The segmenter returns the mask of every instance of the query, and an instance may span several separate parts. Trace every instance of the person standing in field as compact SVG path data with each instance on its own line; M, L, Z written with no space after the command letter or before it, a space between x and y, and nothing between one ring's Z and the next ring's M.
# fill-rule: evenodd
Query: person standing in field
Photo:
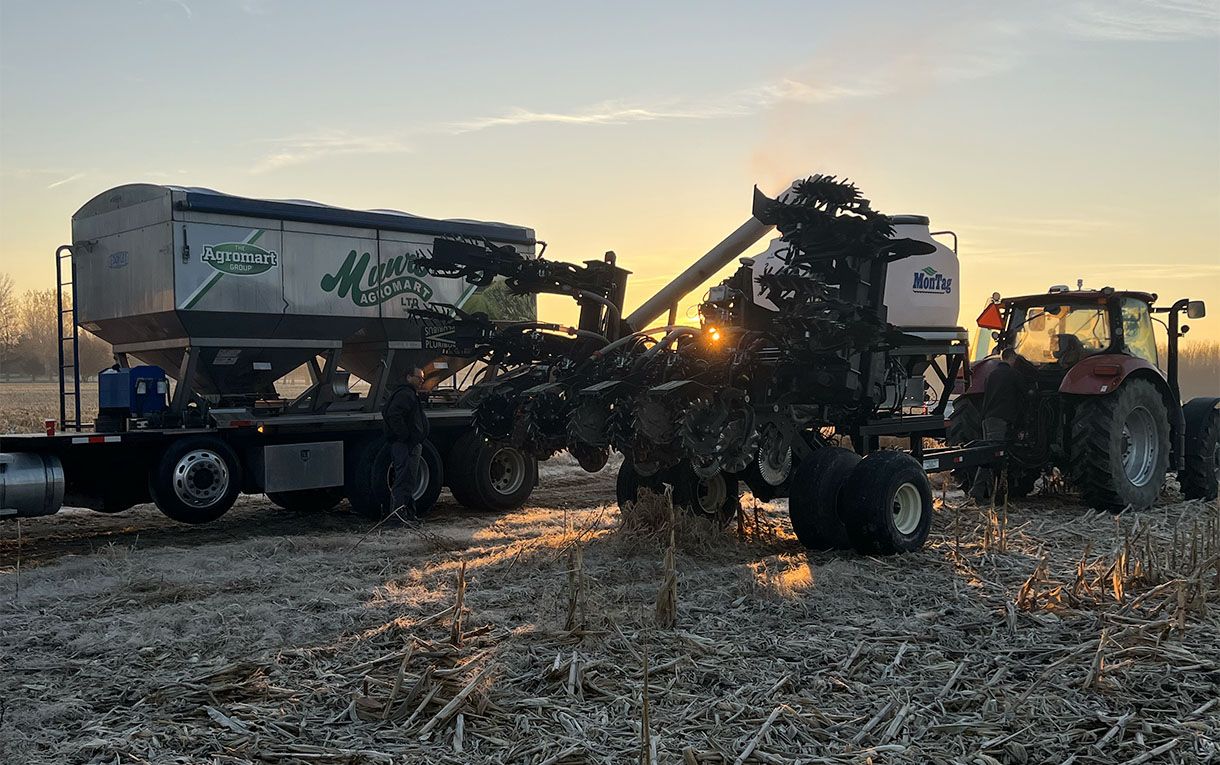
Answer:
M411 368L402 384L393 390L382 412L387 438L390 442L394 479L391 489L393 511L407 521L418 521L418 509L415 504L414 491L418 478L418 464L422 454L422 445L429 433L429 425L420 396L425 377L423 370L419 368Z
M982 435L984 440L1009 443L1014 436L1019 419L1024 396L1022 374L1015 368L1020 358L1013 347L1004 347L1000 354L1000 361L989 373L985 382L982 409ZM990 497L995 479L992 467L984 466L979 469L972 485L972 497L978 501L983 501Z

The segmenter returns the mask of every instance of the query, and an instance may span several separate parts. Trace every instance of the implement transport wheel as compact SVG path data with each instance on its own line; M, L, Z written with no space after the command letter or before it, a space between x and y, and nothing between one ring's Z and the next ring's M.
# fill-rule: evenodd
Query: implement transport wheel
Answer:
M932 495L930 483L919 462L908 454L897 451L879 451L868 455L851 471L840 495L839 515L856 550L861 553L895 554L916 551L922 546L928 534L932 520Z
M1074 483L1090 506L1120 512L1128 507L1139 510L1151 507L1161 492L1169 462L1169 422L1164 400L1151 382L1139 379L1128 379L1116 392L1103 396L1078 397L1072 425L1071 444L1071 475Z
M445 471L449 486L456 500L469 509L501 512L516 509L524 504L537 484L537 459L512 446L491 443L473 430L461 435L449 453Z
M348 462L346 490L354 511L364 516L378 520L388 517L393 511L391 489L394 477L390 443L381 438L374 438L367 441L351 451ZM417 483L414 492L417 515L423 516L433 508L443 485L443 467L439 454L430 441L422 443L422 453L417 469Z
M269 492L265 495L272 503L285 510L304 513L323 512L335 508L344 497L344 491L342 487L326 487L322 488L307 489L279 492Z
M1220 398L1194 398L1182 408L1186 424L1185 441L1185 464L1178 476L1183 495L1188 499L1216 500L1218 492L1218 480L1220 476L1220 411L1216 408L1220 403Z
M789 503L789 512L794 532L805 547L815 550L851 549L852 542L838 514L839 498L848 477L862 458L849 449L825 446L816 450L811 457L799 463L791 480Z
M150 494L159 509L167 516L176 521L193 524L206 523L217 519L230 509L238 496L241 483L241 468L235 453L226 443L215 438L205 437L190 437L173 443L164 453L153 469L149 479Z
M716 522L722 525L728 524L736 515L740 507L739 484L738 480L721 473L705 478L698 475L686 460L669 470L674 488L673 501L675 505L683 508L695 516Z
M616 481L616 499L621 511L626 504L636 502L642 488L658 494L663 492L664 486L659 475L641 475L636 469L633 463L625 458L620 466Z

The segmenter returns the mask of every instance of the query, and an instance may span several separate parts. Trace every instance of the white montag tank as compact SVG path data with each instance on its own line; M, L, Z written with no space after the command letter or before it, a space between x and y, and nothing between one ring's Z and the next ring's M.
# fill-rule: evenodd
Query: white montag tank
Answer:
M960 302L959 265L956 251L931 237L928 217L916 215L898 215L892 217L896 238L909 238L932 243L937 249L928 255L910 257L896 261L889 266L885 295L888 322L907 332L933 340L949 340L965 335L957 325ZM754 298L756 303L771 310L776 310L776 305L762 295L756 277L783 266L777 255L786 245L779 239L773 239L766 250L753 258L753 270L755 275Z
M890 323L912 334L925 335L933 332L957 329L960 304L959 263L955 250L931 237L928 217L917 215L892 215L896 238L909 238L933 244L937 249L930 254L902 259L891 264L888 271L885 298ZM944 339L941 335L933 339Z

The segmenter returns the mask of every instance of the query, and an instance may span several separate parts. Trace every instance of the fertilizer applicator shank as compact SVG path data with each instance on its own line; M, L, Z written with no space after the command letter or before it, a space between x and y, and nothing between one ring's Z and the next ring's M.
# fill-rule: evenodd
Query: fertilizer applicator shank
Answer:
M661 316L686 295L700 285L766 235L773 229L773 225L761 222L757 217L752 216L693 264L645 302L625 319L626 331L632 332L642 329ZM791 184L779 197L784 197L792 188Z

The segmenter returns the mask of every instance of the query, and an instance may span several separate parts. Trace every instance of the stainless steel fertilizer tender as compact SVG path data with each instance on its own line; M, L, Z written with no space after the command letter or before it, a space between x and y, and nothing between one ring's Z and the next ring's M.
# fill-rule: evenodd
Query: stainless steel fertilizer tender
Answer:
M66 433L0 436L0 517L56 513L62 503L114 512L151 499L170 516L186 522L208 521L228 510L239 492L266 493L285 508L328 508L347 495L357 510L377 516L385 511L387 462L378 411L389 388L409 366L424 366L432 382L448 380L433 391L429 411L433 433L416 493L428 507L442 487L446 460L492 465L501 480L461 494L474 505L503 509L524 503L536 481L536 462L510 448L459 438L469 431L470 411L461 405L453 374L462 362L445 357L444 345L429 341L427 322L411 311L448 311L475 306L497 318L521 321L536 315L533 295L506 295L500 282L476 288L459 279L432 277L416 264L438 237L489 242L532 258L537 245L532 228L468 220L436 220L388 210L354 211L307 202L247 199L197 188L137 184L117 187L94 197L72 216L73 244L59 251L72 270L60 280L75 307L74 323L112 344L118 367L101 375L99 416L93 432L79 432L79 375L65 384L60 417ZM275 382L305 364L313 384L292 399L277 394ZM70 373L74 327L63 338ZM368 383L354 392L351 377Z

